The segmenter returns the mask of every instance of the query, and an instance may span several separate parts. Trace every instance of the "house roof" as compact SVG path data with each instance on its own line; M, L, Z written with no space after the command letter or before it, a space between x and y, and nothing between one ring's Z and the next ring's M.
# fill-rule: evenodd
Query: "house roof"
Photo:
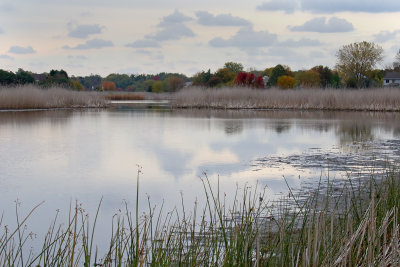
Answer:
M384 79L400 79L400 72L387 72L386 74L385 72Z

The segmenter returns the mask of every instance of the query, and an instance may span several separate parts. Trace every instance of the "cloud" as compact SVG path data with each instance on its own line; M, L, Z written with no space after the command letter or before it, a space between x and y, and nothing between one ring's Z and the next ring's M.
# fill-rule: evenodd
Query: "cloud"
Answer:
M138 40L132 43L130 43L126 44L126 47L139 48L156 48L160 47L159 43L153 40L146 39L144 40Z
M179 40L185 37L194 37L195 35L192 30L185 25L183 24L170 24L172 25L165 26L161 29L155 34L146 36L146 37L150 39L159 41L174 40Z
M296 41L297 40L290 39L279 43L279 46L282 47L305 47L320 46L324 44L318 40L314 39L304 38L301 39Z
M13 60L14 58L10 56L5 54L1 54L0 57L0 59Z
M205 26L248 26L252 24L251 22L245 19L238 17L233 16L230 14L225 14L213 15L210 13L206 11L197 11L196 14L198 23Z
M186 16L182 13L180 12L176 9L172 14L165 17L164 16L161 22L160 22L158 26L160 27L164 27L173 24L178 24L193 20L193 18Z
M261 5L257 6L257 9L261 11L283 11L287 13L292 13L298 9L299 9L299 4L297 1L291 0L270 0L272 1L262 3Z
M83 44L80 44L74 47L71 47L67 45L62 48L66 49L82 50L95 49L99 49L109 47L113 47L114 45L112 41L109 41L101 39L92 39L87 41Z
M12 12L16 10L14 6L10 4L6 3L7 4L1 4L0 7L0 12L9 13L7 12Z
M4 34L4 30L3 32L2 28L0 28L0 34Z
M75 27L70 29L68 35L70 37L84 39L88 38L90 35L97 34L101 33L102 31L105 27L98 24L94 24L90 25L79 25Z
M214 47L236 47L245 49L248 48L258 48L270 46L272 44L277 40L277 34L271 34L267 31L254 31L252 27L244 27L239 30L235 35L228 39L223 39L219 37L213 39L209 41L209 44Z
M395 39L400 32L400 30L397 30L393 31L382 31L377 34L374 35L375 41L378 42L382 43L387 42L391 40Z
M325 1L317 0L301 0L301 6L304 11L310 11L316 13L322 13L343 12L347 11L354 12L381 13L382 12L396 12L400 11L400 1L396 0L382 0L378 1L374 0L323 0Z
M17 54L33 54L37 52L30 46L25 47L17 46L11 46L8 52L10 53Z
M353 24L347 21L348 20L338 18L336 17L331 17L326 23L326 17L318 17L320 18L315 18L310 20L299 26L289 26L290 31L305 32L314 32L325 33L346 32L350 32L354 30Z
M371 13L394 12L400 12L400 1L396 0L383 0L379 1L373 0L302 0L270 0L259 5L256 9L263 11L283 11L287 13L292 13L295 11L306 11L316 13L325 13L348 12L362 12Z
M83 55L79 55L75 56L70 55L69 54L68 59L75 60L86 60L89 58Z

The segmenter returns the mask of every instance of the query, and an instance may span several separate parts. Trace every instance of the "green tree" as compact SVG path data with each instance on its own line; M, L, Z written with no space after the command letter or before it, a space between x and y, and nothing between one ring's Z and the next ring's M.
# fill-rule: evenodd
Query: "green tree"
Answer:
M235 75L239 73L239 72L243 72L244 70L244 68L242 64L241 63L231 62L227 62L224 64L224 68L226 68L233 72Z
M313 69L310 69L319 73L320 82L320 86L324 88L333 86L332 85L332 70L328 67L324 67L321 65L311 68Z
M6 85L15 84L16 82L16 76L13 72L0 69L0 84L2 85Z
M210 69L206 72L204 71L196 73L192 78L193 85L204 86L208 86L208 83L212 75L211 74Z
M273 86L277 85L278 78L283 75L290 76L290 70L287 66L286 68L280 64L278 64L273 68L271 72L271 76L269 78L267 85L269 86Z
M17 83L21 84L34 83L35 81L33 76L28 72L23 70L24 69L19 68L16 74L16 77Z
M222 81L223 83L227 83L231 82L235 79L236 75L234 72L227 68L221 68L220 70L219 68L215 74L215 76L219 77Z
M336 54L337 58L337 63L336 67L345 78L347 80L354 79L355 83L358 88L365 86L365 79L367 76L368 72L372 70L378 63L382 62L383 58L383 49L378 45L372 42L363 41L343 46Z

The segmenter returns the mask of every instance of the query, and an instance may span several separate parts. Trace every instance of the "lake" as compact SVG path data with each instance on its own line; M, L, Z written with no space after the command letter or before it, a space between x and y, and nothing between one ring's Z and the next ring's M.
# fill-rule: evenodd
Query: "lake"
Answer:
M102 197L97 231L106 238L111 234L111 221L113 216L122 212L126 201L133 212L135 206L137 171L141 169L139 203L140 211L147 211L149 198L152 205L160 206L164 203L164 210L171 210L176 206L181 209L181 197L187 209L191 209L197 199L200 206L204 206L204 193L202 181L207 175L215 189L219 183L220 192L226 193L227 200L232 199L236 190L247 186L265 188L268 198L273 200L288 192L287 183L294 189L318 181L320 177L330 176L336 179L345 179L347 175L375 171L389 161L395 161L400 155L400 114L394 113L295 111L241 110L173 110L165 105L127 105L121 104L109 109L0 112L0 209L3 213L2 227L14 228L16 224L15 207L17 202L21 218L37 204L45 201L27 221L28 229L38 234L40 241L59 209L61 222L65 222L71 203L79 202L92 219Z

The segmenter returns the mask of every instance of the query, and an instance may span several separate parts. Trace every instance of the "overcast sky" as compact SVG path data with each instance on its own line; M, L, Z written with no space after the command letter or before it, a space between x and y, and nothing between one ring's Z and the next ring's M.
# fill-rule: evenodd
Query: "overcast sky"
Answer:
M69 0L0 0L0 68L15 71L20 68L37 72L47 72L51 69L64 69L71 75L99 74L104 76L113 73L143 73L176 72L192 75L198 71L210 69L214 72L228 61L240 62L247 68L263 69L280 64L288 65L294 70L311 68L316 65L325 65L333 68L336 62L335 55L336 51L346 44L362 41L372 41L382 46L385 53L385 61L383 65L391 63L400 47L400 0L251 0L245 1L225 0Z

